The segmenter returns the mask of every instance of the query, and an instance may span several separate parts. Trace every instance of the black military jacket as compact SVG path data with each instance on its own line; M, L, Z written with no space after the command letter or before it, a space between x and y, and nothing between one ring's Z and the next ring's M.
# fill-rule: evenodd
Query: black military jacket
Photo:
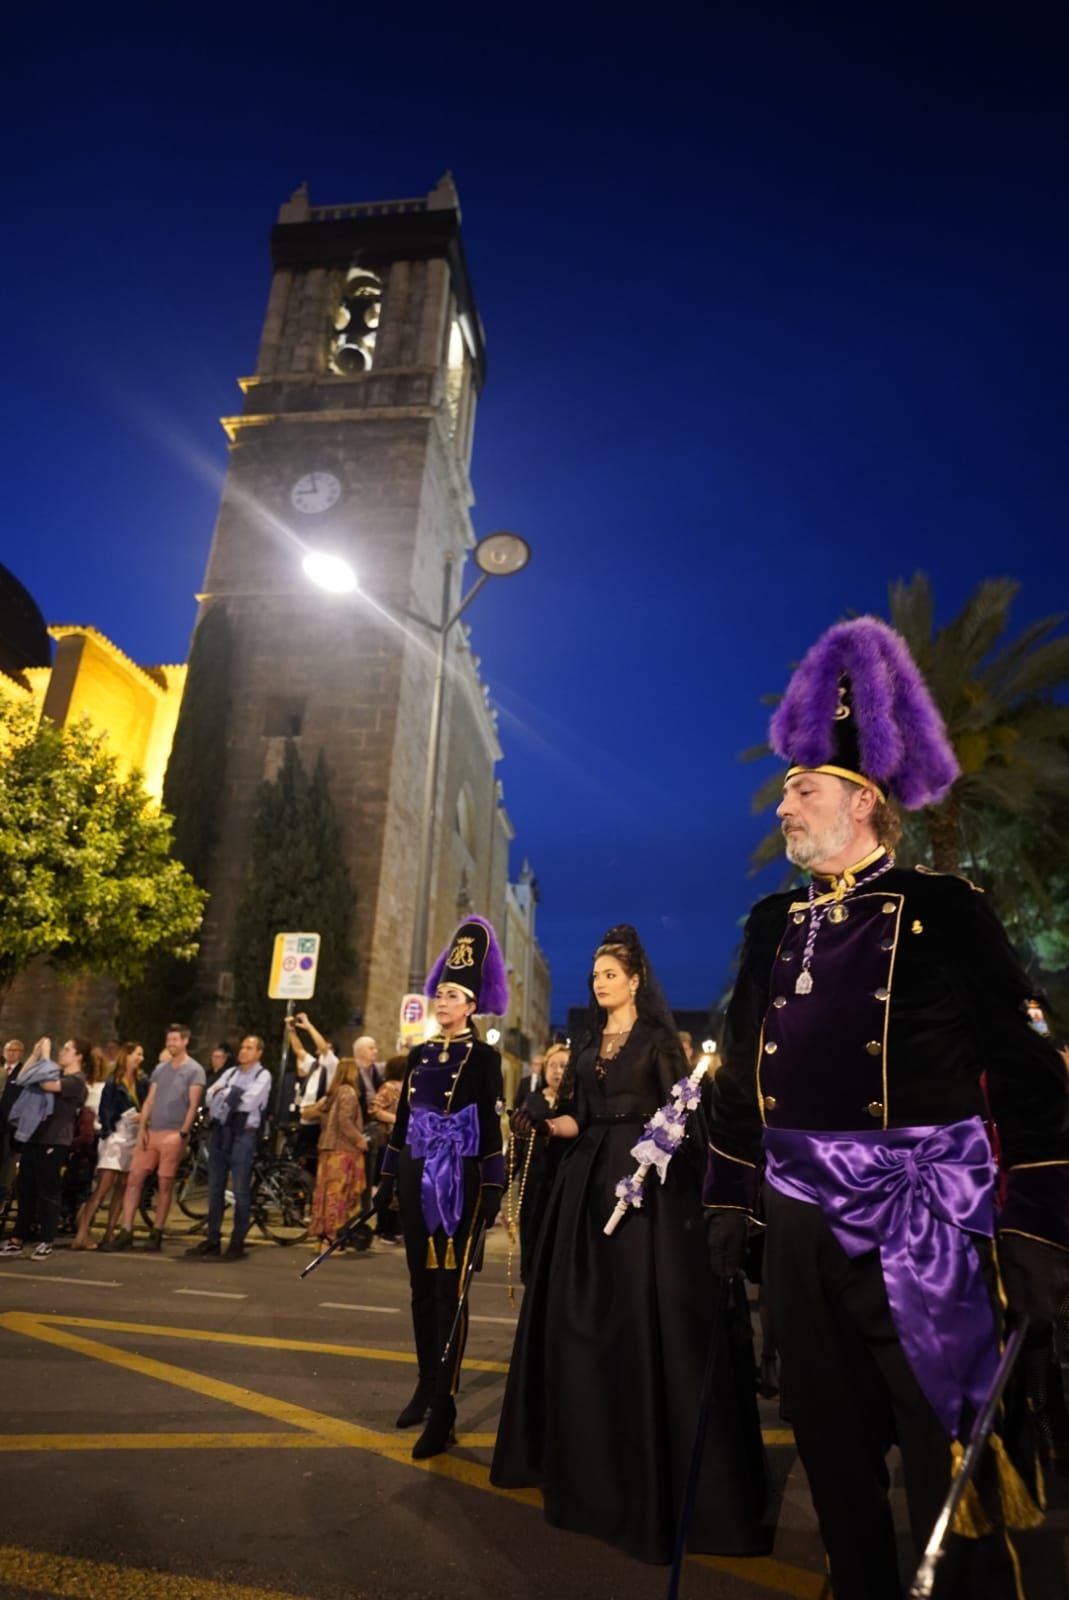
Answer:
M468 1034L445 1043L440 1037L410 1051L395 1122L384 1156L382 1173L385 1177L397 1172L399 1157L407 1141L410 1110L416 1106L443 1113L457 1112L469 1105L477 1106L479 1126L479 1157L483 1185L504 1186L505 1174L500 1117L503 1097L501 1058L497 1050Z
M1033 991L984 895L963 878L895 867L825 909L810 961L811 992L795 992L810 927L809 901L801 890L770 896L756 905L747 925L741 968L727 1016L722 1060L712 1088L711 1156L706 1185L706 1203L741 1204L748 1189L748 1172L759 1160L763 1126L817 1131L847 1131L939 1125L988 1114L980 1081L983 1074L1007 1166L1019 1170L1019 1189L1031 1191L1025 1232L1036 1232L1036 1204L1045 1212L1069 1203L1069 1102L1065 1066L1050 1041L1033 1030L1027 1011ZM1069 1215L1051 1216L1037 1236L1069 1243Z

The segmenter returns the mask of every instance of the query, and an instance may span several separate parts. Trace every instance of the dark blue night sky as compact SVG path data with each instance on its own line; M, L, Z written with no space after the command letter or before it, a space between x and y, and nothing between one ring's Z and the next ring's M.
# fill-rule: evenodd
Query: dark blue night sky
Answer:
M888 580L927 569L945 622L981 577L1019 576L1018 625L1067 606L1067 398L1067 37L1061 6L662 5L628 23L626 7L483 6L344 8L165 4L41 9L9 28L5 194L5 560L33 591L50 621L94 622L138 661L184 660L227 453L217 417L241 408L235 378L252 370L269 280L267 236L281 201L306 178L315 204L423 194L452 168L490 356L473 466L476 531L513 527L533 545L529 571L479 598L469 618L501 721L506 802L543 889L539 931L554 970L555 1016L580 997L590 950L606 924L626 917L640 927L675 1005L704 1006L722 990L741 918L762 886L746 876L747 855L767 823L749 815L749 795L767 768L740 767L736 752L764 737L763 694L783 688L790 662L844 610L883 609Z

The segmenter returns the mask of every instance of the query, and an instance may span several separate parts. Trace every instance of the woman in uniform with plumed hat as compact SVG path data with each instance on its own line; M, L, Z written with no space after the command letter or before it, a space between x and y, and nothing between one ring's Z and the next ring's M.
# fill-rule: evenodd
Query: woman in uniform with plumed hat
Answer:
M410 1052L393 1129L384 1156L374 1205L381 1216L397 1191L412 1294L412 1313L420 1377L412 1397L397 1419L397 1427L425 1426L411 1453L418 1460L440 1453L452 1442L456 1394L467 1331L466 1314L451 1359L448 1381L440 1374L441 1360L456 1314L463 1274L478 1222L492 1225L499 1211L505 1176L500 1117L503 1090L500 1054L479 1038L473 1019L476 1012L500 1016L508 1010L508 994L504 961L491 924L479 917L470 917L458 929L429 974L425 992L433 998L438 1031L432 1039Z
M660 1183L651 1173L639 1208L632 1208L610 1238L603 1231L617 1201L616 1185L636 1169L631 1147L688 1070L674 1022L634 927L623 925L609 929L594 954L589 1031L579 1041L568 1071L569 1110L535 1120L535 1136L570 1142L548 1202L524 1296L490 1476L501 1487L540 1487L548 1523L592 1535L650 1564L670 1562L695 1435L705 1362L712 1339L718 1339L711 1417L696 1495L690 1549L739 1555L763 1553L772 1541L765 1524L766 1474L754 1389L752 1349L744 1300L730 1328L717 1299L704 1236L701 1190L705 1151L697 1113Z

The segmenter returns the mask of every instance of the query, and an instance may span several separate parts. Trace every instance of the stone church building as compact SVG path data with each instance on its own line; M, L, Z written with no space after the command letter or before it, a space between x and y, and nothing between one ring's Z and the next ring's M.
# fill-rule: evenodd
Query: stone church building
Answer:
M255 371L241 380L242 411L223 419L231 454L201 594L197 623L214 607L226 608L233 645L220 839L206 884L211 896L201 939L201 975L212 998L209 1014L197 1019L200 1039L233 1035L232 957L257 787L277 772L287 740L293 741L309 772L323 749L355 894L353 1011L386 1049L393 1047L412 943L437 638L411 615L439 618L445 584L455 606L473 579L464 559L474 543L469 472L476 404L485 373L483 334L464 255L456 190L447 175L426 198L330 206L313 206L304 186L284 205L271 236L272 282ZM496 771L501 755L493 714L464 622L448 634L428 952L431 960L461 914L475 909L504 924L512 833ZM38 1027L85 1026L85 1015L56 1016L65 996L46 973L30 973L10 997L2 1027L32 1036ZM530 998L526 1028L510 1028L510 1041L521 1056L543 1042L527 1036L548 1014L549 977L531 917L531 951L508 952L523 969ZM360 588L351 594L328 594L307 579L301 564L311 550L341 556L357 571ZM174 686L177 675L155 668L158 682Z

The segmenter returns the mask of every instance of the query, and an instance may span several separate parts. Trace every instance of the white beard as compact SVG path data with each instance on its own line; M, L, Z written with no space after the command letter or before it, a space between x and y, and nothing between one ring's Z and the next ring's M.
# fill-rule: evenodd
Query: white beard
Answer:
M792 864L808 870L819 863L836 857L850 844L854 830L849 814L849 800L845 797L837 820L819 833L807 832L785 836L785 853Z

